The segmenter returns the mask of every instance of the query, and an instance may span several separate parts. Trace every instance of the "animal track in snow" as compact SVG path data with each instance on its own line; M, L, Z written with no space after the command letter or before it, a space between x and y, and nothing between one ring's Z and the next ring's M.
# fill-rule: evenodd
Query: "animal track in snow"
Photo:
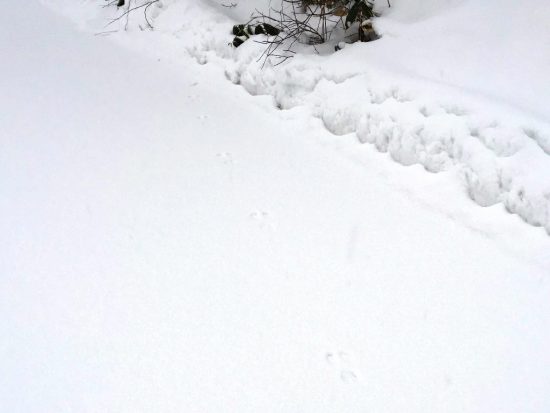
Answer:
M497 124L494 123L486 127L476 127L470 128L470 135L480 141L485 147L491 151L498 157L508 157L517 153L523 146L522 140L516 131L501 127Z
M233 163L233 158L231 153L227 152L221 152L216 154L216 157L221 160L222 163L228 165L232 165Z
M250 94L274 96L278 109L290 109L302 106L312 109L313 116L321 119L329 131L339 135L347 135L355 130L359 142L371 144L379 152L389 152L391 158L406 165L419 164L432 173L454 168L469 171L470 177L462 181L468 194L477 194L472 198L482 206L489 200L502 203L510 213L516 214L532 225L542 225L550 235L550 216L545 194L550 192L544 180L532 186L530 177L540 172L543 177L550 162L541 156L529 163L523 162L522 149L525 144L537 144L550 157L550 129L543 125L525 124L522 128L488 124L478 119L484 112L447 98L442 102L434 96L428 100L397 84L377 81L362 69L352 74L347 70L330 69L306 60L292 61L281 70L257 64L251 49L245 54L228 52L226 43L214 37L216 25L227 23L222 19L214 21L201 21L204 30L199 31L183 25L176 35L182 39L195 39L185 50L201 64L206 64L210 55L226 63L226 77L234 83L240 83ZM534 188L519 197L517 188L523 188L527 185ZM500 175L508 177L509 184L501 185ZM424 131L416 132L417 126L424 126ZM333 94L335 99L326 99Z
M325 355L325 360L332 368L337 370L340 380L344 383L349 384L355 382L358 378L356 373L351 366L352 364L351 356L347 353L343 351L339 351L337 352L327 352Z
M232 154L229 152L220 152L216 154L216 157L220 162L223 166L223 167L226 171L229 181L230 184L233 184L234 180L233 166L234 162Z
M274 230L275 226L268 212L260 210L256 210L256 211L251 212L248 217L253 222L259 227L262 228L268 228Z

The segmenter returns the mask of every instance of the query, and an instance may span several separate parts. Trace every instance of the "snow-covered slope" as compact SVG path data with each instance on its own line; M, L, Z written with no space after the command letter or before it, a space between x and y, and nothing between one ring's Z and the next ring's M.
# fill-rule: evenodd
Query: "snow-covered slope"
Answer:
M544 413L550 411L550 255L550 236L526 225L499 205L479 209L460 189L454 170L431 175L418 165L405 169L367 145L329 133L307 102L332 83L325 79L313 91L298 89L284 96L308 104L285 111L278 110L269 96L252 96L226 80L217 64L197 65L185 52L191 41L170 30L158 36L134 31L117 39L131 47L157 54L158 61L119 47L107 37L83 34L33 1L15 2L0 15L0 48L8 57L0 69L0 413L78 412L319 413L391 412ZM295 61L281 72L306 74L316 57ZM100 22L93 9L74 8L89 25ZM334 83L334 93L353 93L352 80ZM238 58L255 53L253 44L233 55ZM184 29L206 39L203 26ZM214 60L213 50L193 55ZM391 97L384 105L406 105Z
M424 1L394 1L389 9L386 2L377 2L382 16L375 23L383 38L377 42L350 45L343 51L327 56L317 56L306 48L288 64L275 68L258 60L264 46L251 41L235 50L229 47L231 24L247 21L255 8L266 9L270 3L266 1L238 1L233 8L220 1L161 0L149 10L156 31L135 33L145 26L139 14L103 29L104 23L118 13L112 8L98 15L97 1L86 2L93 10L87 26L95 31L112 30L126 25L133 34L126 38L131 47L144 50L160 58L176 60L189 53L200 63L216 62L232 82L240 84L253 95L266 94L273 96L276 106L286 109L303 105L332 132L338 135L354 134L361 143L369 143L403 165L421 164L429 172L453 171L469 196L481 206L501 204L530 224L550 229L550 115L546 108L550 95L550 49L549 8L545 0L513 1L438 0ZM63 0L44 0L63 12L73 14L74 3ZM75 20L83 23L81 6Z
M379 20L380 31L386 35L384 41L371 45L377 64L384 64L388 70L400 70L406 75L457 88L460 94L484 97L488 100L495 100L507 106L525 111L546 121L550 121L550 111L547 107L550 96L550 83L547 78L550 71L550 31L548 24L550 17L550 8L545 0L528 0L519 2L514 0L459 0L413 1L401 0L395 2L395 7Z

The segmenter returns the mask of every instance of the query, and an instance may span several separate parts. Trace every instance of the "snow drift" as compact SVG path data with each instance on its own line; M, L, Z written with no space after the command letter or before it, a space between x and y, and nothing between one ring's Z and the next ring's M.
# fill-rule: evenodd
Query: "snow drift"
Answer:
M550 36L550 8L544 0L513 1L436 0L426 1L394 0L390 9L386 2L378 1L377 6L382 15L375 23L382 38L376 42L350 45L338 53L322 52L320 56L310 48L300 46L300 53L283 65L275 67L276 61L259 59L264 46L250 40L236 50L230 47L232 24L246 22L255 9L267 10L273 2L244 0L234 2L235 8L215 0L162 0L152 5L150 15L155 31L143 30L144 24L137 14L120 26L142 32L131 37L143 37L142 47L156 56L166 58L185 51L202 64L214 62L223 68L228 79L243 86L251 95L273 95L274 104L284 110L304 105L336 135L355 135L360 142L370 144L403 165L421 164L428 172L455 171L472 200L484 207L500 203L531 225L544 227L550 234L550 114L546 108L550 97L550 44L547 40ZM98 16L97 1L88 1L87 6L94 9L88 20L88 28L99 31L100 25L117 14L111 9ZM66 6L67 0L43 0L64 12L74 14L75 5ZM80 6L78 20L83 21Z

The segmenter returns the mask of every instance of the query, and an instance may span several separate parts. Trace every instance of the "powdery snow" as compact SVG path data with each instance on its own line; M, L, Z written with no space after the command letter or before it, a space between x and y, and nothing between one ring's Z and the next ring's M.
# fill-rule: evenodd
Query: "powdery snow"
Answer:
M307 107L311 115L322 119L327 128L337 135L354 134L360 142L370 144L404 165L420 164L429 172L453 171L472 200L484 207L501 203L510 212L517 214L529 224L543 227L550 233L550 116L545 107L550 98L550 47L549 10L545 0L514 1L434 0L428 2L410 1L394 1L390 10L385 2L378 2L378 9L384 14L375 23L383 39L367 44L354 44L337 53L332 53L333 45L321 49L321 57L308 48L298 47L301 53L282 67L258 61L264 46L251 40L236 50L229 47L231 25L247 21L255 8L266 10L270 3L266 1L238 1L235 8L224 7L220 1L163 0L152 6L150 16L156 31L133 32L129 44L164 59L176 59L190 53L201 65L213 61L224 70L227 78L243 87L252 95L272 95L276 106L285 109L300 106ZM88 6L95 8L86 27L95 32L104 30L104 23L118 14L114 9L108 9L98 16L97 2L89 1ZM146 26L137 14L127 24L124 20L106 29L110 30L126 26L132 31ZM72 8L64 6L66 0L43 0L57 3L57 8L67 13Z
M251 42L236 51L226 47L228 17L193 2L164 3L157 17L158 32L135 31L102 37L80 32L35 2L15 2L0 17L1 26L10 36L0 36L0 46L10 57L0 69L0 177L0 372L0 412L11 412L392 412L545 413L550 410L550 255L550 236L505 212L502 204L480 209L462 190L461 175L470 189L489 181L498 165L511 172L509 186L529 181L524 166L531 165L534 192L543 186L536 178L544 158L538 145L544 125L508 107L493 127L494 118L456 100L438 101L430 93L444 89L439 85L416 90L417 81L375 70L341 72L338 62L370 48L359 44L329 57L303 56L278 69L259 70L255 60L258 46ZM96 2L55 1L55 9L75 17L80 28L102 26L104 21ZM183 10L211 20L211 26L181 26ZM506 122L524 118L531 136L527 142ZM224 73L257 94L272 91L273 95L253 96L224 77ZM371 91L360 106L350 104L365 86ZM437 150L412 149L414 133L424 138L417 143ZM532 206L533 195L527 191L517 198ZM387 150L406 169L375 149Z

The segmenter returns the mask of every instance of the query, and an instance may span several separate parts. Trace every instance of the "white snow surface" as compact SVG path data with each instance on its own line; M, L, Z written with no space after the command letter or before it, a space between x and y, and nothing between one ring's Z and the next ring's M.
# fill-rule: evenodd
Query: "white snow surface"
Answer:
M165 59L175 59L190 54L200 63L217 63L232 82L240 84L252 95L271 95L278 107L285 109L301 106L323 121L327 129L338 135L353 134L360 142L370 144L403 165L419 164L432 173L455 169L465 191L473 201L484 207L499 203L531 225L544 227L550 233L550 113L547 107L550 100L550 9L546 0L434 0L426 1L394 0L390 9L385 1L377 1L377 7L383 16L374 23L383 39L367 44L354 44L339 53L332 53L333 44L321 49L321 57L305 47L290 63L273 68L276 61L257 61L265 46L251 40L236 50L229 46L231 25L246 22L255 9L264 10L279 4L273 1L163 0L154 4L149 15L155 30L132 34L130 45ZM105 22L121 13L109 8L99 15L96 1L43 0L75 18L81 25L96 33L126 27L132 32L147 27L140 14L105 28ZM82 17L84 4L91 8L87 20Z
M549 12L542 1L483 1L394 1L377 23L384 38L371 44L354 44L335 54L318 56L307 49L283 66L261 68L261 46L250 40L237 50L228 47L230 26L264 3L240 0L236 8L221 7L218 1L163 0L155 5L154 31L138 30L143 21L132 17L126 32L110 33L120 25L103 26L113 11L96 1L42 0L51 10L34 1L14 2L0 14L0 48L6 57L0 69L0 412L241 412L548 413L550 407L550 238L544 230L527 225L516 216L548 230L548 117L541 103L548 102L548 48L543 21ZM496 30L511 27L514 32L507 50ZM51 9L70 17L75 27Z

